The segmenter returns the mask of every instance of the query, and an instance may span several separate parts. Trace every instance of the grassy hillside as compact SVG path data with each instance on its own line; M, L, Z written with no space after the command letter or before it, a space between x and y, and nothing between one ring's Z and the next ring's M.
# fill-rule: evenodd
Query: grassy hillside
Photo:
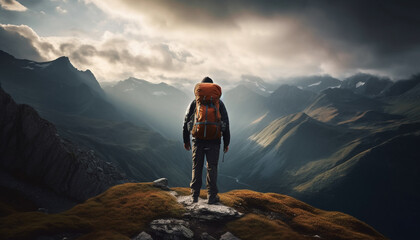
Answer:
M19 209L8 201L2 200L0 211L0 235L6 239L32 239L39 236L56 235L62 233L71 233L79 239L128 239L142 231L149 231L148 225L153 219L164 218L181 218L185 210L183 206L177 202L175 197L167 191L153 187L151 183L129 183L112 187L107 191L80 204L67 211L56 214L49 214L30 210L31 208ZM366 224L344 213L324 211L313 207L286 195L271 193L261 193L248 190L237 190L221 194L221 200L223 204L232 207L245 214L242 218L225 223L226 230L243 239L304 239L318 235L324 239L385 239L382 235ZM179 195L189 195L189 188L173 188ZM205 191L201 197L205 196Z

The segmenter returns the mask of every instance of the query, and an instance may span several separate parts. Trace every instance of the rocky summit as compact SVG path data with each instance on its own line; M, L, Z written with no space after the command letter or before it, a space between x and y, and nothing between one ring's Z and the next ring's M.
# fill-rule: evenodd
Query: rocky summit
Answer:
M103 239L148 240L169 239L174 240L189 239L220 240L283 239L311 239L315 238L330 239L387 239L368 225L344 213L320 210L286 195L271 193L261 193L248 190L237 190L219 194L221 202L215 205L208 205L205 200L207 192L203 190L197 203L192 203L190 196L190 188L172 188L166 190L152 182L148 183L126 183L112 187L103 193L88 200L66 211L53 214L37 211L22 211L5 202L1 205L0 234L5 239Z
M203 221L224 221L234 219L242 216L243 214L232 208L219 203L214 205L207 204L207 200L200 198L197 203L193 203L191 196L177 196L177 201L183 205L187 211L183 216L193 219L197 219Z
M169 190L169 193L175 197L178 203L182 204L185 210L181 220L172 218L164 219L159 219L153 220L150 224L150 232L156 238L149 237L152 239L166 239L171 240L194 239L194 236L200 236L200 239L215 239L210 232L215 232L219 233L223 232L224 224L231 220L242 217L244 215L235 209L222 204L222 203L208 205L206 199L200 198L197 203L193 203L190 195L181 195L175 191L171 191L167 184L168 184L168 180L165 178L161 178L153 181L153 186L165 190ZM238 239L230 233L226 232L223 239ZM138 235L134 239L141 239Z

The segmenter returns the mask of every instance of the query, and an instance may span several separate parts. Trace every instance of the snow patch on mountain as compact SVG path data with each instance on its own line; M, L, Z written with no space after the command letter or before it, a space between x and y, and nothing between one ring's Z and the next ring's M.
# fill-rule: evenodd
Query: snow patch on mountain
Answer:
M24 66L26 67L22 67L23 69L34 70L34 68L29 66Z
M363 82L359 81L356 85L356 88L358 88L366 84L364 83L366 82Z
M47 67L52 63L50 62L46 63L37 63L33 65L40 68L46 68Z
M308 85L308 87L311 87L320 85L322 82L323 81L321 81Z

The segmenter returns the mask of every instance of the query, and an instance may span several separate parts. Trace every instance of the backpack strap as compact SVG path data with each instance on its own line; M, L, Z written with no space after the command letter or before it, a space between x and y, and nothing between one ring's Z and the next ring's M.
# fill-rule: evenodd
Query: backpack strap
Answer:
M200 102L198 101L196 101L195 117L194 125L196 125L198 122L198 113L201 106ZM195 135L197 132L197 128L195 128Z
M215 131L215 136L216 138L219 131L219 128L222 126L220 126L221 124L219 118L218 120L218 115L217 115L219 111L216 105L215 107L215 111L216 109L215 113L216 117L215 120L216 118L218 125L217 123L216 133Z
M211 98L211 105L215 110L215 115L216 125L216 129L214 137L218 137L217 136L219 129L219 124L220 126L218 119L218 109L216 105L214 103L212 97Z
M205 119L204 125L205 125L204 133L204 137L206 137L207 123L207 119L208 109L208 105L204 105L206 106Z

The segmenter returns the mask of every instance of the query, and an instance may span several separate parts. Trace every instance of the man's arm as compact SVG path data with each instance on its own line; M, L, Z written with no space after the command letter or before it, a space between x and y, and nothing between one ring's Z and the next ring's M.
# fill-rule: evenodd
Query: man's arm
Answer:
M224 151L227 152L229 144L230 144L230 135L229 120L227 111L225 106L223 102L221 100L220 102L220 107L221 119L226 125L226 127L223 132L223 139L224 147Z
M190 141L190 133L188 129L188 122L193 119L192 118L194 114L196 105L196 103L194 99L186 111L186 114L184 119L183 130L183 137L184 147L186 150L190 150L191 146Z

